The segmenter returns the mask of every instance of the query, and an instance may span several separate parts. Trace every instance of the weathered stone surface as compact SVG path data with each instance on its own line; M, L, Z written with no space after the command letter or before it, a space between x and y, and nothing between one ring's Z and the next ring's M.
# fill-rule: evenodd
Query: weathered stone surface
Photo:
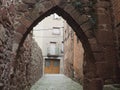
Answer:
M95 78L94 73L95 75L95 70L101 79L101 77L102 77L106 79L108 78L112 78L116 77L116 79L120 79L120 75L116 76L115 72L120 71L120 23L120 14L119 10L120 10L119 4L120 4L119 0L106 0L98 0L96 4L96 7L92 7L94 10L87 15L83 13L79 18L79 15L77 14L81 13L78 9L73 7L70 0L66 1L60 0L19 0L19 2L15 0L0 0L0 82L3 83L4 87L0 85L0 89L3 88L3 90L22 90L26 90L30 88L25 86L29 86L35 82L39 77L35 77L35 75L41 75L41 73L36 71L33 76L32 72L36 70L33 63L32 65L29 61L33 59L36 61L34 63L39 62L35 59L36 55L32 55L34 58L31 58L31 56L30 49L34 47L30 43L28 39L27 43L25 43L20 52L21 53L20 57L16 60L15 58L16 53L14 52L16 49L18 44L24 36L24 34L32 23L33 24L35 25L40 21L45 18L44 15L48 16L51 11L49 11L49 9L55 6L59 7L59 9L55 12L60 14L66 19L68 23L77 28L77 29L74 30L80 38L83 45L86 51L85 52L84 66L83 68L85 77L87 76L90 78ZM81 26L82 28L78 30L80 24L85 21L88 20L88 16L95 13L96 13L96 16L92 19L97 19L96 23L95 21L96 27L96 33L92 33L93 37L91 34L94 30L89 29L91 28L91 22L86 23ZM74 75L73 61L70 59L73 58L73 54L70 54L68 58L66 58L67 62L65 61L67 63L68 67L66 67L66 72L72 79ZM85 90L101 90L102 84L97 82L96 80L93 80L89 82L85 82L86 87L89 86L89 88L85 88ZM16 38L15 34L16 32L22 34ZM93 39L93 42L88 40L92 38L96 38L95 44ZM70 50L71 50L73 46L71 45L74 43L70 43ZM92 51L88 48L88 44L90 44ZM31 70L31 72L27 72L27 68ZM96 65L93 63L96 63L97 71L96 69L94 65ZM84 0L85 3L89 1L89 0ZM33 71L30 67L33 65ZM67 13L69 17L66 16L65 12ZM76 26L73 22L77 22ZM38 52L35 50L31 51L34 52ZM102 62L104 58L105 62ZM100 87L96 85L100 84ZM94 57L91 56L93 53ZM88 53L86 55L86 52L90 52ZM90 33L88 30L91 30ZM110 3L112 4L110 7ZM109 48L106 46L110 46ZM81 74L77 74L78 76ZM33 77L35 78L33 81ZM77 65L76 68L78 68ZM77 71L77 69L74 70ZM113 10L110 9L112 8Z
M16 69L16 78L20 81L16 84L17 86L17 88L25 90L29 90L32 84L33 85L40 77L41 79L41 77L43 73L43 61L41 49L39 48L37 44L31 37L32 36L28 36L28 37L24 43L24 44L19 53L19 55L17 61L19 61L15 64L17 64ZM20 72L17 72L18 71Z
M22 17L20 20L21 23L27 28L29 28L32 23L31 21L27 19Z
M36 0L22 0L24 3L29 4L35 4L36 2Z
M104 45L114 45L113 33L110 31L99 30L98 32L97 30L96 36L98 43Z
M23 35L27 30L27 28L22 24L17 28L16 32L22 34Z
M5 32L5 28L1 25L0 26L0 39L3 43L6 39L6 37L4 36L6 36Z
M104 57L104 53L102 52L96 52L95 54L94 52L94 57L96 61L96 62L100 62L105 60Z
M25 43L27 43L27 44L26 48L25 45L22 50L20 52L21 55L16 61L15 57L16 53L16 49L18 49L18 45L20 41L22 35L21 35L18 33L13 32L13 31L6 28L2 25L0 24L0 57L0 90L29 90L30 86L42 76L42 70L43 70L41 66L42 66L42 55L41 51L38 47L36 43L30 37L26 39ZM32 63L33 60L37 62ZM34 54L30 55L33 53L34 51ZM30 73L33 72L35 73ZM32 52L30 51L32 50ZM23 50L25 51L22 51ZM31 72L28 72L29 71ZM35 71L37 72L34 72Z
M3 44L1 39L0 42L0 46L4 45Z
M103 61L104 62L97 62L96 64L97 70L97 74L103 78L106 79L112 78L115 72L114 70L114 66L117 65L115 63L111 63Z
M3 83L0 83L0 89L2 90L4 86Z
M74 39L73 35L74 35L72 30L71 30L69 26L65 26L65 30L67 31L64 31L64 36L65 34L64 41L64 48L65 46L64 53L64 74L69 77L73 79L74 77L74 68L73 64L74 60L74 55L73 57L74 53L74 47L73 46L74 42L73 37ZM71 34L71 35L68 34L72 33Z
M99 24L111 24L110 19L107 15L101 14L100 14L98 18Z
M120 23L120 11L119 13L120 8L120 6L119 8L120 2L117 0L113 0L111 1L113 6L113 8L112 6L114 18L115 24L116 25Z
M27 10L28 6L25 4L21 4L23 3L19 4L18 8L17 6L17 11L22 12L27 12L28 8Z
M64 39L64 71L65 75L67 75L69 77L82 84L83 82L83 59L84 55L83 57L84 50L81 43L76 35L68 24L66 22L64 29L65 27L64 36L65 36Z
M14 43L15 43L19 44L21 40L22 36L23 38L22 34L21 34L17 32L15 32L14 35L15 39L14 37Z
M83 80L89 84L84 86L86 87L83 87L83 89L88 90L103 90L103 82L101 78L89 79L85 78L85 80Z
M103 52L102 47L100 45L96 44L91 44L91 48L93 52Z
M116 58L115 55L117 54L115 49L114 46L106 46L102 49L104 50L104 54L105 58L104 56L106 62L107 61L112 63L115 63L116 62Z

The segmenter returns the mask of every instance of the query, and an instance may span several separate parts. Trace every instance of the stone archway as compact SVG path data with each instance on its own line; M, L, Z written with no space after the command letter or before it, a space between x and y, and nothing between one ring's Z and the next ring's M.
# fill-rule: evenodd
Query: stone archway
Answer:
M46 17L55 12L59 15L63 17L67 22L74 30L81 41L85 50L84 69L84 90L102 90L102 82L104 82L108 79L107 83L112 80L116 80L117 78L116 73L117 75L116 62L116 54L113 30L112 25L112 20L111 13L112 13L110 9L111 7L110 0L58 0L9 0L0 0L0 27L3 34L2 36L6 38L6 36L11 36L8 43L4 42L1 43L5 46L1 49L3 56L8 56L12 54L15 56L17 49L19 53L19 50L28 34L37 23ZM93 18L97 19L95 31L91 27L94 20L91 17L91 16L95 10L96 16ZM85 7L84 9L80 6L82 1L83 4L84 2ZM88 10L94 9L92 10L90 15L89 15L85 13L90 11ZM10 52L4 53L4 49ZM5 60L10 60L9 57ZM94 1L98 1L95 4ZM0 39L3 41L4 38ZM14 58L12 57L11 61ZM5 33L3 32L8 31ZM1 58L3 58L4 61L4 57ZM73 5L75 4L76 6Z
M18 25L16 29L16 34L20 36L19 39L19 41L15 42L14 45L18 44L18 49L17 53L19 53L19 50L27 36L35 25L46 17L50 15L51 14L56 13L64 18L67 22L73 29L78 37L81 41L83 45L85 51L83 71L84 71L84 90L101 90L102 88L102 81L101 79L97 77L96 70L95 60L94 57L93 53L94 49L90 47L97 44L96 40L94 36L94 35L91 34L90 30L92 26L92 22L89 21L90 17L89 16L85 14L81 15L81 14L72 4L67 1L61 1L59 0L55 1L49 0L51 1L46 0L37 2L34 2L26 1L23 0L23 3L20 3L18 7L18 10L22 8L24 10L20 13L25 14L21 17L20 17ZM23 11L27 9L21 7L25 5L28 5L29 7L26 13L26 11Z

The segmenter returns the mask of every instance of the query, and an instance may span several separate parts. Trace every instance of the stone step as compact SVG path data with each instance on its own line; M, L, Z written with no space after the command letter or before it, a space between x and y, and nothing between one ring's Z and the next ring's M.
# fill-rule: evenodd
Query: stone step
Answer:
M114 84L110 85L104 85L104 89L102 90L120 90L120 84Z

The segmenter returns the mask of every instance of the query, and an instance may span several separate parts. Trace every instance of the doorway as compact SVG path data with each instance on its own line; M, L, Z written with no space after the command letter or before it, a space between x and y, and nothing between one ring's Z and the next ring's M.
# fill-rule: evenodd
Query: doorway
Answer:
M47 74L59 74L60 72L60 60L58 59L45 59L45 64L44 73Z

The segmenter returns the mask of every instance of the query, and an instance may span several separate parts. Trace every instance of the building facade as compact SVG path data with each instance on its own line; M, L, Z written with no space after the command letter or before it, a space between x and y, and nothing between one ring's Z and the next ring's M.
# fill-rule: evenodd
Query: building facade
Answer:
M63 28L64 30L63 26L64 20L56 14L54 14L50 15L49 17L47 17L42 21L35 27L34 28L33 33L33 37L37 42L38 44L41 48L43 53L44 63L44 73L52 74L57 73L62 73L63 71Z

